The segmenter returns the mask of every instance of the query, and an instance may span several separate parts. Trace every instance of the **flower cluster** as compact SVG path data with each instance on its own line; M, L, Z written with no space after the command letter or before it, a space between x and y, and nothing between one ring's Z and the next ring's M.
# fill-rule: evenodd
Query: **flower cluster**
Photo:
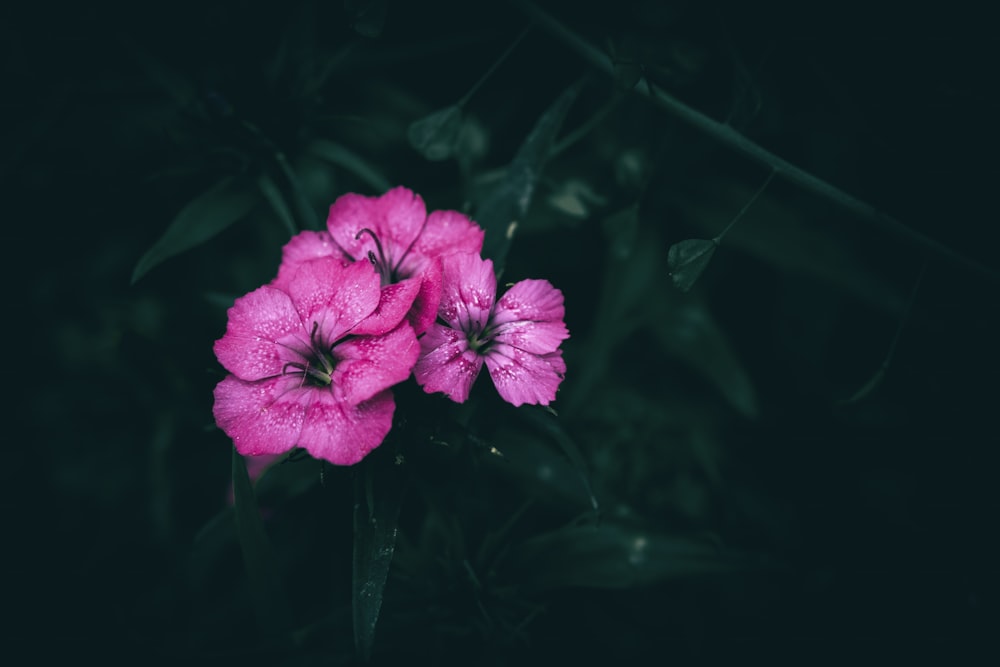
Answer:
M524 280L514 285L498 300L492 262L480 258L484 230L456 210L427 213L421 197L399 186L379 197L344 194L331 207L325 232L302 231L286 244L275 280L236 300L228 313L227 331L215 344L215 355L229 373L215 388L214 417L242 455L278 455L300 446L316 457L340 465L353 465L381 443L390 429L395 408L391 387L412 375L427 393L441 392L456 402L465 402L484 362L501 397L514 405L551 403L566 371L559 346L567 336L562 293L545 280Z

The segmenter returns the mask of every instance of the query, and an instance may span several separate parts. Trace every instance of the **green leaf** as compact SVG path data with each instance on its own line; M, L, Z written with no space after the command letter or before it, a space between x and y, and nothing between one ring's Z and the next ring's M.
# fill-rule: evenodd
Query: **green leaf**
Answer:
M372 653L376 625L381 607L389 569L395 549L398 529L398 516L405 488L406 472L405 465L388 446L384 445L368 455L358 467L355 478L353 569L353 623L356 652L366 662Z
M598 525L586 524L571 525L530 539L512 548L504 564L504 570L525 589L535 592L567 587L579 587L605 589L625 589L654 584L673 579L732 570L736 564L735 559L723 557L715 545L688 537L663 534L649 529L605 521Z
M382 193L390 189L392 185L381 173L362 158L346 148L334 142L324 139L319 139L309 144L306 150L313 155L320 158L353 174L373 188L377 193Z
M843 406L850 405L861 401L873 393L881 384L885 376L887 369L887 364L882 364L868 381L860 388L848 398L837 401L838 405Z
M262 194L279 220L281 221L292 236L296 235L297 229L293 214L285 201L285 199L277 185L271 177L263 172L258 178L258 186Z
M672 281L677 288L685 292L689 290L707 267L718 246L717 240L689 239L677 243L671 246L668 252L667 262Z
M483 256L492 259L498 274L502 272L502 268L518 222L525 216L531 202L534 190L564 119L580 90L580 84L574 84L562 93L550 107L544 112L528 135L510 164L503 179L485 198L478 206L475 218L485 231Z
M460 106L452 105L411 123L408 129L407 135L410 145L419 152L427 159L433 161L441 161L449 158L454 154L462 126L462 111Z
M522 410L523 416L545 433L554 441L574 466L578 474L595 513L599 512L599 504L589 482L586 462L577 445L554 416L535 409Z
M236 527L251 588L251 595L256 616L262 632L275 637L288 638L293 626L292 614L280 575L275 556L259 513L252 486L248 476L244 458L233 448L232 471Z
M651 300L648 324L652 333L660 342L668 354L696 370L717 388L733 407L746 417L753 418L758 414L758 404L756 392L749 377L721 329L712 317L705 304L693 295L666 289L657 299Z
M228 176L210 189L190 202L178 213L162 236L141 258L134 269L131 281L133 285L150 270L167 259L206 242L248 214L259 201L259 194L253 189L249 188L244 180Z

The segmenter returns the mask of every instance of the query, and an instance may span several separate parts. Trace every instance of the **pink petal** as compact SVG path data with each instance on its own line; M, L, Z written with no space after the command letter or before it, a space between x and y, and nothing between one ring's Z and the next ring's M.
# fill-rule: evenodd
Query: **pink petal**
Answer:
M309 260L328 256L343 257L343 252L333 241L329 233L325 231L303 231L290 239L282 249L282 259L277 276L271 285L286 290L291 277L301 264Z
M395 404L390 391L385 391L360 404L351 406L336 400L331 392L323 391L309 404L298 444L315 457L328 461L336 465L354 465L382 442L391 428Z
M426 219L426 210L423 200L409 189L402 187L397 187L378 197L368 197L352 193L339 197L330 208L327 225L333 240L356 260L365 260L369 249L379 256L374 240L367 233L357 238L359 232L366 228L378 235L387 259L394 266L417 237Z
M553 352L558 348L562 341L569 337L568 331L563 321L531 321L526 320L509 322L495 328L492 338L495 341L519 348L527 352L540 355Z
M547 405L555 399L557 389L563 378L565 367L560 356L538 356L501 343L495 343L486 356L486 364L498 392L504 400L516 406L527 403Z
M465 333L435 323L420 340L421 354L413 370L416 381L428 393L442 392L455 402L462 403L468 398L472 385L479 373L484 359L469 347Z
M512 286L498 302L492 320L495 325L513 321L560 321L564 319L565 311L562 292L554 287L546 280L523 280Z
M348 332L378 307L380 299L379 277L368 262L355 262L344 265L339 258L328 257L310 260L303 263L294 274L288 286L288 292L296 308L301 315L304 327L310 334L315 322L318 326L322 342L329 346Z
M422 281L418 278L411 278L381 287L379 304L373 312L352 329L352 333L358 335L368 334L379 335L388 332L394 328L406 317L415 301L419 296L422 286Z
M302 321L289 296L284 292L268 286L264 286L237 299L228 311L227 330L223 337L215 342L214 351L220 363L229 371L243 380L255 380L280 374L286 363L292 359L287 348L277 342L306 335Z
M416 334L420 335L429 329L437 317L441 297L442 281L442 265L440 259L434 258L425 262L424 270L419 274L419 291L411 306L408 317L411 324Z
M482 260L477 254L456 254L442 258L443 271L441 297L438 314L453 328L466 332L482 332L490 317L496 290L496 280L491 260Z
M279 454L267 454L256 456L247 456L245 460L249 477L252 482L260 478L268 468L280 461L283 456Z
M481 253L485 233L478 225L465 215L456 211L443 210L430 213L423 230L413 248L413 253L430 257L437 257L457 253Z
M302 429L305 413L305 405L310 399L316 388L300 387L300 378L288 376L281 376L257 382L246 382L233 376L228 376L215 387L213 413L217 424L233 441L235 447L242 455L255 456L267 454L281 454L290 450L295 446Z
M352 337L334 347L333 353L337 361L332 377L333 384L339 387L345 402L355 405L404 380L409 376L419 353L419 345L411 326L404 321L396 329L382 336L364 336Z

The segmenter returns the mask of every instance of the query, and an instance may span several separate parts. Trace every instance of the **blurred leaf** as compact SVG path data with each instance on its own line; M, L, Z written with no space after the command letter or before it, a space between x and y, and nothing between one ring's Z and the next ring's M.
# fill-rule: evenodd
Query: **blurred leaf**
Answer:
M871 246L871 238L861 233L852 239L840 220L810 215L774 194L763 193L746 213L741 223L733 228L726 236L727 247L736 248L767 263L792 273L810 276L842 289L883 312L900 313L905 303L903 295L883 278L869 268L859 250ZM676 190L676 203L682 211L684 220L703 229L706 234L714 234L731 219L731 211L738 209L754 197L754 188L730 180L716 179L700 179L692 189Z
M732 570L735 562L720 555L717 547L692 538L662 534L649 530L606 521L598 525L572 525L528 540L512 548L504 564L504 569L515 582L531 591L542 591L565 587L578 587L608 589L623 589L649 585L672 579Z
M384 445L367 456L359 466L355 478L353 569L353 625L356 651L363 660L368 660L372 652L375 630L383 598L384 589L396 544L399 512L405 488L405 466L390 447Z
M297 229L293 214L286 203L285 199L277 185L271 177L264 173L258 177L258 186L262 194L279 220L284 224L292 236L296 235Z
M232 177L226 177L210 189L187 204L172 221L163 235L141 258L134 269L131 282L133 284L154 267L173 256L204 243L247 215L259 201L259 194L248 186L245 180Z
M528 409L520 412L524 417L554 440L576 469L594 511L598 513L599 507L598 502L592 490L589 480L586 463L581 452L573 440L553 415L545 414L540 410L534 409Z
M341 145L325 139L319 139L309 144L306 150L310 153L336 166L340 167L353 174L373 188L377 193L382 193L392 188L391 183L366 161L362 158Z
M609 238L612 259L618 261L627 260L634 250L639 227L638 202L610 216L603 221L602 226L605 233Z
M387 4L385 0L345 0L344 5L345 9L351 17L351 27L359 34L365 37L374 38L380 36L383 29L387 13Z
M719 244L715 240L695 239L687 239L679 242L671 246L668 252L667 262L672 281L677 288L685 292L689 290L707 267Z
M489 457L482 459L500 474L510 476L515 483L525 486L525 495L539 501L556 506L569 512L578 512L580 507L590 503L590 489L580 482L580 471L569 461L568 456L553 448L547 438L535 430L519 429L501 430L492 440L499 451L503 451L503 457Z
M462 126L462 108L456 104L434 112L429 115L410 124L407 134L410 145L427 159L433 161L439 161L447 159L454 154Z
M849 405L861 401L871 394L882 382L887 370L887 366L884 362L869 380L853 394L849 397L838 401L838 405L843 406Z
M756 392L750 379L719 326L713 319L703 302L691 295L673 291L664 291L659 298L650 301L650 329L671 356L692 367L709 380L742 415L752 418L758 414L758 406Z
M502 181L477 207L475 218L485 231L483 256L492 259L499 275L512 239L516 223L524 217L529 207L535 187L563 121L581 88L581 84L574 84L562 93L559 97L541 116L511 162Z
M260 629L263 633L274 636L287 636L293 626L292 616L273 550L262 523L244 459L234 448L232 459L232 470L236 527L250 583L252 600Z
M546 199L547 203L553 208L568 216L578 219L583 219L589 217L593 205L601 206L607 203L607 199L594 191L587 182L575 178L571 178L561 182Z
M134 62L138 63L146 77L161 88L175 103L179 107L185 109L191 109L198 98L197 86L186 77L168 66L132 41L131 37L120 32L117 36L118 41L128 52Z

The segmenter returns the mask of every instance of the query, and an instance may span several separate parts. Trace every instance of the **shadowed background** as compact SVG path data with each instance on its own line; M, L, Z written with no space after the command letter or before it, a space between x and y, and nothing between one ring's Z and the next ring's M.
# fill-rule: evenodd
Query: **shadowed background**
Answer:
M315 224L338 195L406 184L436 208L479 210L557 97L580 83L510 248L502 282L545 277L565 292L570 338L556 434L498 401L482 377L467 411L402 386L397 401L427 419L401 432L421 435L401 444L415 471L400 515L401 535L375 640L376 664L416 655L443 664L659 659L684 663L760 655L810 662L828 656L982 658L987 619L996 614L994 444L998 266L995 257L996 49L956 7L934 15L842 8L834 15L731 3L629 2L582 10L573 3L539 3L563 28L585 39L616 64L616 78L591 66L565 34L536 24L466 102L440 161L419 152L409 127L462 99L530 23L523 4L440 3L381 3L297 2L285 7L209 2L3 10L3 176L6 191L15 423L5 473L9 599L19 621L0 632L11 655L95 654L131 660L351 664L351 472L299 463L260 495L299 633L293 649L260 639L239 549L226 520L231 444L211 423L211 390L223 375L211 352L231 300L272 278L290 227ZM667 93L987 269L976 273L776 176L732 229L688 293L674 287L666 261L672 243L718 235L758 191L770 171L648 101L653 89ZM210 219L233 223L131 281L136 265L186 206L227 178L243 179ZM577 447L607 527L597 541L570 523L591 513L580 469L559 450L560 437ZM875 374L893 350L883 381L845 405ZM498 547L489 542L516 515Z

